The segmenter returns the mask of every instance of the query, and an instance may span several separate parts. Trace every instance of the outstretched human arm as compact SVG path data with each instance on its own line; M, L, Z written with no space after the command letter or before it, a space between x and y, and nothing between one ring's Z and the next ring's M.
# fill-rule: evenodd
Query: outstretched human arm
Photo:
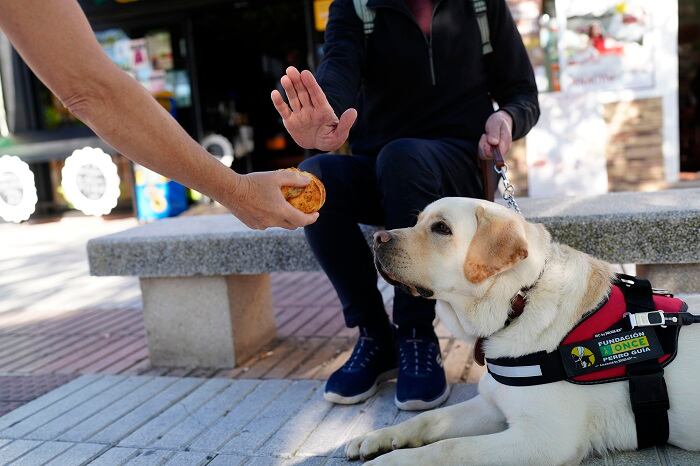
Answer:
M281 185L304 186L310 181L305 177L286 171L240 175L222 165L187 134L141 85L113 64L102 50L76 0L0 0L0 27L26 62L35 73L71 112L123 155L136 162L218 200L246 224L254 228L277 226L294 228L314 222L318 214L303 214L289 205L280 192Z

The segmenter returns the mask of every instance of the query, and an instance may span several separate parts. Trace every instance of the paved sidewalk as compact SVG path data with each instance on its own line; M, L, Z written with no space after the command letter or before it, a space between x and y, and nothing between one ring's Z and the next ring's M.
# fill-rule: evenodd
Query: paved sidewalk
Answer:
M334 465L351 464L344 459L344 444L350 439L367 431L400 422L411 417L412 413L398 411L393 403L393 384L384 385L378 395L363 404L348 406L333 405L322 399L322 382L309 380L240 380L130 376L83 376L0 418L0 463L18 465L54 465L69 466L86 464L101 465L229 465ZM610 458L593 458L586 465L671 465L680 466L700 464L700 453L689 453L671 447L616 455ZM475 395L476 385L462 384L454 387L447 404L459 403Z
M70 311L124 308L141 308L138 279L121 277L93 277L89 275L85 247L88 239L123 230L137 225L134 218L106 220L92 217L69 216L59 220L45 223L25 223L20 225L0 223L0 235L2 242L0 253L0 317L5 325L58 316Z

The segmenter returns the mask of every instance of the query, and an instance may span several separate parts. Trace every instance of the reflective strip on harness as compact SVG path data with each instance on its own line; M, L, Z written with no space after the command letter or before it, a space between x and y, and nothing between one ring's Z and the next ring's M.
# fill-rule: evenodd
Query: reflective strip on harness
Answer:
M490 373L506 377L536 377L542 375L542 371L541 366L537 365L523 366L503 366L491 363L487 363L487 367Z

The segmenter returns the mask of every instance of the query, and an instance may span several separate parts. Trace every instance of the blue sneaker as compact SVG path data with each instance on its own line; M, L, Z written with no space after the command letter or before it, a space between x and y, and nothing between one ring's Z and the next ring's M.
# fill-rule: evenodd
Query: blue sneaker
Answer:
M396 406L402 410L425 410L439 406L449 397L450 388L446 380L439 343L433 329L418 329L414 328L404 330L400 328L398 339L400 365L395 400Z
M326 382L324 397L327 401L340 404L353 404L361 402L373 396L381 383L396 377L398 373L393 332L389 333L388 337L380 338L370 336L366 329L360 329L361 333L351 356L343 366L332 374Z

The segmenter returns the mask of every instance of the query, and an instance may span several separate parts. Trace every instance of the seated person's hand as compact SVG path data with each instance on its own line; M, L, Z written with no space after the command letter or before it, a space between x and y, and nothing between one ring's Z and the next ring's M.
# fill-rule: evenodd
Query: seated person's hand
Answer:
M487 120L485 127L485 133L480 138L478 150L488 158L493 158L492 146L498 146L502 156L505 157L512 145L512 125L513 127L512 117L505 111L499 110L491 115Z
M281 79L281 83L287 95L289 104L284 101L279 91L273 91L271 97L274 105L281 116L285 127L296 143L300 146L307 149L318 149L324 151L337 151L348 138L349 132L357 117L357 111L352 108L347 110L338 118L312 73L306 69L301 73L294 67L289 67Z
M282 192L282 187L306 187L312 180L297 171L280 170L272 172L257 172L241 176L238 183L229 196L229 202L223 204L228 208L245 224L254 229L263 229L274 226L292 229L305 226L315 222L318 217L318 213L306 214L292 206L285 198Z

